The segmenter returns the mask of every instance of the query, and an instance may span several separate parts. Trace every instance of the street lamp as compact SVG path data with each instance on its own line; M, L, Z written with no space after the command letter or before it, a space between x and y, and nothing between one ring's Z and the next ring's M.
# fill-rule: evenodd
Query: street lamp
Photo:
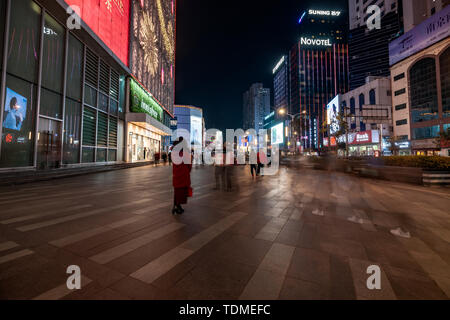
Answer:
M305 110L300 113L293 115L287 112L288 111L284 108L279 108L281 109L278 109L277 113L282 116L287 116L291 118L291 120L292 124L299 115L302 119L303 118L305 117L307 113L306 110ZM300 135L303 135L303 131L301 127L301 121L300 123L300 131L302 134ZM292 127L291 125L291 129L292 131ZM300 137L301 139L303 138L301 137ZM297 134L296 132L295 134Z

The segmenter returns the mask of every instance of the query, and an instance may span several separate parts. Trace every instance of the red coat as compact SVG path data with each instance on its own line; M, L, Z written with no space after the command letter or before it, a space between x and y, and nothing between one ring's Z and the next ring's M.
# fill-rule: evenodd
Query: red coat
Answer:
M177 189L180 188L190 188L191 186L191 182L190 175L192 167L192 164L184 164L184 163L179 165L173 164L173 187Z

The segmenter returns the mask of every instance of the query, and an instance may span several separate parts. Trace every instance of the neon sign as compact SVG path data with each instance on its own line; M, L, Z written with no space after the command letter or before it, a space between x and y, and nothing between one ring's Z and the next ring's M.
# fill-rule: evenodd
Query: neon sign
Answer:
M273 74L277 73L276 72L285 61L285 57L283 56L282 58L277 64L273 70Z
M308 11L309 15L313 15L328 16L335 16L337 17L341 15L341 11L337 11L323 10L317 10L311 9Z
M302 37L301 40L301 44L303 45L322 46L332 46L331 41L330 39L313 39Z

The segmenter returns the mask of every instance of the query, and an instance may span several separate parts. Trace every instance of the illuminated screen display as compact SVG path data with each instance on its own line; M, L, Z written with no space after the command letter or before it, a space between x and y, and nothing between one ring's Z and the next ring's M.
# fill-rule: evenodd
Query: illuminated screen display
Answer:
M20 131L27 114L27 99L10 89L6 87L6 98L4 118L3 127L9 129L13 130Z
M191 116L191 129L190 133L191 137L191 144L198 145L202 145L203 140L202 135L203 130L202 129L203 127L202 122L202 118L194 116Z
M337 119L337 117L340 111L339 102L339 96L336 96L327 106L327 123L330 128L330 132L332 135L339 131L339 123Z
M89 27L113 52L124 64L128 66L129 24L130 12L130 0L64 0L69 6L76 6L80 8L80 14L82 19Z
M271 141L272 145L282 144L284 142L284 138L283 134L284 128L283 123L281 123L271 128Z
M132 18L133 24L131 34L131 55L130 68L136 77L154 96L167 109L172 112L173 108L174 92L175 62L175 0L164 0L142 1L136 0L132 2Z

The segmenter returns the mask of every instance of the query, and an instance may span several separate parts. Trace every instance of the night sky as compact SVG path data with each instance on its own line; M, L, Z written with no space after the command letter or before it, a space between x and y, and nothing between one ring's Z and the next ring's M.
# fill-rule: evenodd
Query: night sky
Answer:
M347 0L326 1L322 0L273 0L269 1L255 0L231 0L227 1L213 0L178 0L177 11L176 92L175 103L194 105L203 108L207 128L228 129L236 129L242 127L242 96L252 83L261 82L273 91L273 79L272 70L281 57L295 44L299 37L297 22L303 9L346 9Z

